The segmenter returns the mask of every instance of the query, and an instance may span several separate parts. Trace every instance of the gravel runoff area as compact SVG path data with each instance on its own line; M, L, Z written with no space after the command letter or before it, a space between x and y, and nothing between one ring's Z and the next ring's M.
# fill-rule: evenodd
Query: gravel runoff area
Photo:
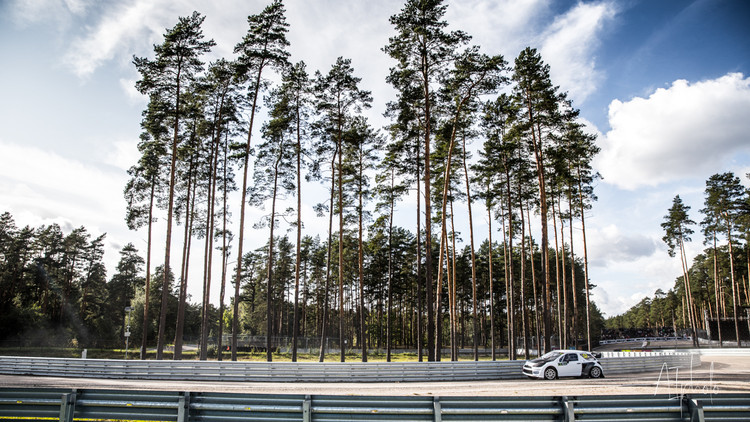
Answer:
M346 383L204 382L97 379L0 375L0 387L20 388L115 389L266 394L354 395L425 396L564 396L638 394L669 394L750 393L750 356L701 356L701 365L690 369L608 376L602 379L581 379L573 378L550 381L525 379L496 381L452 382L355 383Z

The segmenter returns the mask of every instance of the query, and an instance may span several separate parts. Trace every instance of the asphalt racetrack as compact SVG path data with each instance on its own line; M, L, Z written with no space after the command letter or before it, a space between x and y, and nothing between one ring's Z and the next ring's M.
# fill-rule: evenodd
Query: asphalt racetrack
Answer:
M352 395L425 396L564 396L642 394L673 394L750 393L750 356L701 356L701 365L689 369L607 376L602 379L582 379L574 378L549 381L525 379L494 381L456 382L344 383L206 382L128 380L0 375L0 387L15 388L114 389L268 394Z

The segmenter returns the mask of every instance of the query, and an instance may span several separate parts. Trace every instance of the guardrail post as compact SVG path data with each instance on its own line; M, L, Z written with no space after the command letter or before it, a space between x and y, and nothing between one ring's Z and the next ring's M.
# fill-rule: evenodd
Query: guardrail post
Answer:
M60 422L73 422L73 418L75 409L76 397L77 395L75 389L70 393L66 393L62 394L61 401L61 405L59 418Z
M191 392L183 392L179 398L178 407L177 422L189 422L190 402Z
M303 400L302 412L302 416L303 422L311 422L311 397L310 395L306 395L304 401Z
M569 400L567 396L563 396L561 399L561 404L564 416L564 422L574 422L575 420L574 406L574 402Z
M704 411L702 403L695 399L685 396L683 399L690 413L690 422L705 422L705 418Z
M442 416L441 405L439 396L434 396L433 401L434 411L433 418L434 422L441 422L442 420Z

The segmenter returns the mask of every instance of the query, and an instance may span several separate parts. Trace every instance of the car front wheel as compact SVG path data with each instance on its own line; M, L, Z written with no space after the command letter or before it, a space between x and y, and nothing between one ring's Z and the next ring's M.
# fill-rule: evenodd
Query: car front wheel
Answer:
M557 372L554 368L550 367L544 370L544 378L547 380L553 380L557 378Z
M602 371L599 367L595 366L593 367L592 367L589 374L591 378L600 378L602 375Z

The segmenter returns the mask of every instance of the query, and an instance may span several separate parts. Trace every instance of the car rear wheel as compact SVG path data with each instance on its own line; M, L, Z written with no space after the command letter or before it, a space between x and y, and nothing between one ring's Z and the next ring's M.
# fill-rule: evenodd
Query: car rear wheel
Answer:
M544 370L544 378L548 380L553 380L557 378L557 372L555 368L551 367L548 368Z
M595 366L593 367L592 367L589 373L589 376L592 378L600 378L602 375L602 371L599 367Z

